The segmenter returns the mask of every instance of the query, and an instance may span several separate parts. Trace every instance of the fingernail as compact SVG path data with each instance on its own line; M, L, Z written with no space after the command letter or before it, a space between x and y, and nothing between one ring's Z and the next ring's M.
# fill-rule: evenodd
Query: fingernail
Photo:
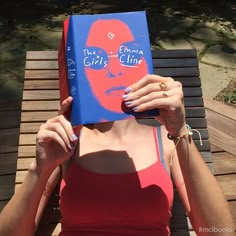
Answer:
M71 137L72 141L74 141L78 140L78 137L74 134L73 133Z
M123 100L124 99L126 99L130 96L126 94L122 95Z
M133 90L129 87L128 86L125 90L126 93L132 92L130 91Z
M128 101L124 103L126 104L124 105L128 106L132 104L132 102L130 101Z
M138 110L138 106L134 107L131 109L134 111Z

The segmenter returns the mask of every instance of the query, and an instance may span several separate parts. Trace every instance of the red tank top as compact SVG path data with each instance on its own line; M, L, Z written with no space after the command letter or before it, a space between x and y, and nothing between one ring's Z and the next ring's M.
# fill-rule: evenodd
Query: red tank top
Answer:
M157 161L152 165L137 172L124 174L99 174L85 169L75 162L74 157L61 183L61 196L60 200L61 220L62 230L59 236L103 236L108 235L125 236L136 235L148 236L159 235L164 236L170 234L169 229L169 223L173 198L173 188L171 179L161 160L162 152L162 147L160 137L156 132L156 128L153 130L157 153Z

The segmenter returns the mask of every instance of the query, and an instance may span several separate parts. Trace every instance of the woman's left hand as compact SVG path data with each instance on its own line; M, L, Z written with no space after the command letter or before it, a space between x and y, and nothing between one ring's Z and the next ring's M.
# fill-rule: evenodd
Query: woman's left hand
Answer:
M185 113L183 98L182 84L180 82L176 81L169 77L163 77L156 75L149 75L149 74L144 77L135 83L130 86L126 89L126 93L123 97L123 100L126 106L132 109L136 112L141 112L153 109L159 109L161 115L155 118L164 124L169 134L173 136L178 136L186 132Z

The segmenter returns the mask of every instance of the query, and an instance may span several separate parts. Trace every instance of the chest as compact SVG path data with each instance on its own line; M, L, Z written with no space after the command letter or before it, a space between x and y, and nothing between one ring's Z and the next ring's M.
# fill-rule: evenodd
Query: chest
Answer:
M99 142L96 140L91 140L88 142L81 140L79 148L76 153L76 162L84 168L97 173L114 174L126 173L130 173L141 170L153 164L159 160L159 155L158 146L152 134L150 137L136 137L132 140L129 140L125 142L119 142L110 140L110 142Z

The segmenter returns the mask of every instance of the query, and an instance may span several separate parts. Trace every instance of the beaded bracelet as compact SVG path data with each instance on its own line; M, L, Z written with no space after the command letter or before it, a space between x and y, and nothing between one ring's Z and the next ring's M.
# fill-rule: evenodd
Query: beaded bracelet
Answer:
M191 136L193 135L193 131L197 132L199 136L200 143L201 147L203 145L201 135L199 131L195 129L192 129L187 123L186 125L187 131L183 134L179 136L173 136L168 133L167 136L167 138L175 142L175 147L171 155L170 160L170 165L172 165L172 163L173 155L180 140L187 135Z
M179 136L173 136L168 133L167 136L167 138L173 141L177 142L182 138L187 135L188 135L192 136L193 134L191 127L187 124L186 123L187 132Z

